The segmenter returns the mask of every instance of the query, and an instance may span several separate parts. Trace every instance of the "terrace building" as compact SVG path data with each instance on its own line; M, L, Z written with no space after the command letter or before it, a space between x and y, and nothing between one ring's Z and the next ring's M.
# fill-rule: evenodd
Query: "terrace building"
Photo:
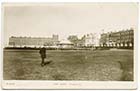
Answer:
M118 32L114 32L106 33L101 34L100 42L100 46L103 47L133 47L134 43L134 30L132 29L128 29L130 30L123 30Z
M9 46L14 47L40 47L44 45L47 46L53 46L57 45L58 42L59 44L59 36L57 35L52 35L52 37L15 37L13 36L9 38Z
M96 33L92 33L85 35L85 46L94 47L99 45L99 41L98 37Z

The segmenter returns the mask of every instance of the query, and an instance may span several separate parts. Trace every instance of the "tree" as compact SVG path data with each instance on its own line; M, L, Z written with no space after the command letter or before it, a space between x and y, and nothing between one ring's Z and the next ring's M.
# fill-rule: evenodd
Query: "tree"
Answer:
M72 35L67 38L70 42L74 43L74 44L76 47L79 40L77 36L76 35Z

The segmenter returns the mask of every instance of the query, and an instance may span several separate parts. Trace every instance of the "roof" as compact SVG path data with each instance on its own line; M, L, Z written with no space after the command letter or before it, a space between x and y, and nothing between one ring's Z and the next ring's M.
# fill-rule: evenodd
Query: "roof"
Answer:
M74 44L68 40L62 40L62 42L61 40L59 44Z

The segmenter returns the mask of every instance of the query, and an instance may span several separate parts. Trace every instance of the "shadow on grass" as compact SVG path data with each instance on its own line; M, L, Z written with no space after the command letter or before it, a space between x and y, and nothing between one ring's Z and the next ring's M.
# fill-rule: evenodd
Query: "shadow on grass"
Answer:
M128 66L129 64L127 65L127 63L118 61L119 62L120 66L123 71L123 73L122 73L121 81L133 81L133 70L132 69L128 68L129 66ZM131 68L133 68L132 66ZM126 65L127 65L127 66Z

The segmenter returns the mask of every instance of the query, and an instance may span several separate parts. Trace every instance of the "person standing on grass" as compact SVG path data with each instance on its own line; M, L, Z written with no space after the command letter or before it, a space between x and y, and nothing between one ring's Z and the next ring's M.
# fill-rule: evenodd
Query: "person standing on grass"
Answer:
M46 65L45 64L46 52L46 48L44 47L42 47L39 52L42 60L41 65L42 66Z

